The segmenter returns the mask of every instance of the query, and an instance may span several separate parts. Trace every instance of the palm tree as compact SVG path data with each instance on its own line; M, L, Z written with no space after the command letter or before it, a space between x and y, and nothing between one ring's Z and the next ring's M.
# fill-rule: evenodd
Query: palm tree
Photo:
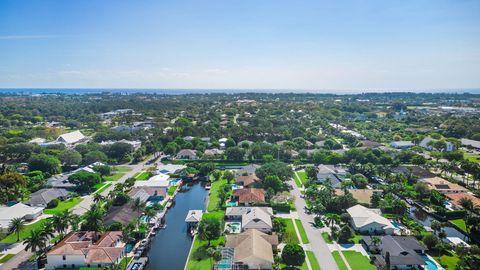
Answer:
M120 237L121 241L126 244L135 240L133 236L132 235L133 232L130 226L125 226L122 231L122 235Z
M79 230L79 226L82 220L82 219L79 215L75 214L71 214L70 221L69 221L72 231L77 231Z
M52 222L55 229L60 235L60 238L63 238L64 234L68 227L69 223L70 216L70 212L67 210L59 214L54 215L52 218Z
M213 267L213 257L215 253L216 250L214 248L210 247L208 248L207 248L206 252L209 257L210 261L210 267L211 265L210 269L214 268Z
M85 214L85 221L82 227L85 226L86 231L87 230L94 231L95 233L95 238L97 238L98 234L98 233L102 231L104 227L103 220L104 213L103 209L102 209L95 204L91 206L91 207Z
M131 206L132 210L136 211L140 211L140 212L144 210L146 206L145 202L143 202L140 198L136 198L133 202L132 200Z
M93 201L96 203L98 203L105 199L104 196L103 196L98 192L94 194L93 197Z
M48 219L44 226L43 231L42 229L42 234L44 235L46 239L53 238L55 235L55 231L54 224L52 220L53 219Z
M381 238L380 238L377 236L373 236L372 235L371 242L378 252L378 247L382 242Z
M25 225L25 221L21 218L13 218L8 228L8 232L11 233L16 233L17 237L17 242L20 241L20 232L24 229Z
M326 218L327 227L328 225L333 232L333 228L335 224L338 219L338 216L335 214L329 213L325 215L325 220Z
M30 236L25 239L23 243L25 246L25 251L31 250L32 252L37 253L38 259L42 258L45 254L48 237L40 230L33 230L30 232Z
M148 219L149 220L153 218L154 216L155 218L156 212L153 208L149 207L145 209L144 213L145 215Z
M472 211L474 209L474 205L472 200L466 197L462 197L461 199L460 197L459 203L464 209L468 211Z

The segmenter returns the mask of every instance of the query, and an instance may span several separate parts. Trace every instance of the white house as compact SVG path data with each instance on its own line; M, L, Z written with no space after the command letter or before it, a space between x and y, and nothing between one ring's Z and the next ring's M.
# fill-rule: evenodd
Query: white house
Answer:
M415 146L415 144L413 142L409 141L394 141L389 144L394 148L399 149L404 149L409 148Z
M42 214L44 207L34 207L28 206L22 203L18 203L10 207L6 206L0 206L0 231L3 232L7 231L9 226L11 222L14 218L21 218L27 221L31 221L34 220Z
M356 205L347 209L347 211L351 217L351 223L354 229L360 233L373 234L393 234L395 229L392 223L387 219L381 215L381 211L378 209L370 209L365 207L361 205Z
M56 139L56 142L61 143L63 143L67 145L73 145L78 143L83 142L87 140L87 137L82 134L78 129L77 131L75 131L61 135Z
M97 233L89 231L81 231L79 232L73 232L69 234L61 241L52 248L47 254L47 263L45 267L46 270L52 270L58 268L91 268L102 268L107 267L113 264L118 264L125 255L125 244L121 240L122 231L110 231L97 236Z
M169 175L164 174L160 173L160 174L155 175L150 178L146 181L136 181L134 185L134 187L164 187L168 188L170 185Z

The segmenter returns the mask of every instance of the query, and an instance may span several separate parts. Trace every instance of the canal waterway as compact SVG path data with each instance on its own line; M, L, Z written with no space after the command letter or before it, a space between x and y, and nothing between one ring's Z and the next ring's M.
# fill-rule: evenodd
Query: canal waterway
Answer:
M417 221L421 224L426 228L430 230L431 230L431 224L434 219L435 221L435 218L430 215L426 212L414 206L413 205L410 209L409 214L410 217ZM453 227L447 226L446 225L443 229L448 237L457 237L461 239L465 239L465 235Z
M183 270L185 265L192 242L192 238L188 232L185 220L187 214L189 210L205 210L208 193L200 182L188 185L184 185L181 191L177 193L174 204L167 212L165 220L166 228L158 231L152 242L151 247L148 253L149 262L145 270Z

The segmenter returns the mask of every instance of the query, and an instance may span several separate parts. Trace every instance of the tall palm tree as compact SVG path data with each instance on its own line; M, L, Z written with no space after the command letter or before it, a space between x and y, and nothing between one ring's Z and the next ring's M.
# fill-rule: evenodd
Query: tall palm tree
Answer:
M213 257L216 251L214 248L210 247L208 248L207 248L206 252L209 257L210 261L210 267L211 265L210 269L214 268L213 267Z
M79 230L79 226L82 220L82 219L79 215L75 214L71 214L70 220L69 221L72 231L77 231Z
M55 229L59 234L61 239L62 238L63 238L65 232L68 228L71 215L69 211L67 210L65 211L60 213L53 216L52 218L52 222Z
M372 236L371 241L371 242L376 249L377 251L378 249L378 247L382 242L381 238L377 236Z
M95 204L91 206L91 207L85 214L85 221L83 225L81 226L83 227L87 230L94 231L95 233L95 238L97 238L98 234L98 233L102 231L104 227L103 221L104 213L103 209L98 206L98 205Z
M325 220L326 218L327 227L328 225L333 232L333 228L335 224L338 219L338 216L335 214L329 213L325 215Z
M17 243L20 239L20 232L24 229L25 225L25 221L21 218L13 218L8 228L8 232L11 233L15 233L17 236Z
M136 198L133 202L132 200L131 206L132 210L137 211L142 211L144 210L146 206L145 202L143 202L140 198Z
M45 256L46 249L48 238L41 230L33 230L30 232L30 236L25 239L23 243L25 246L25 251L31 250L32 252L37 253L37 255L39 259Z
M42 231L42 233L47 239L52 238L55 236L55 227L52 219L48 219L46 222Z

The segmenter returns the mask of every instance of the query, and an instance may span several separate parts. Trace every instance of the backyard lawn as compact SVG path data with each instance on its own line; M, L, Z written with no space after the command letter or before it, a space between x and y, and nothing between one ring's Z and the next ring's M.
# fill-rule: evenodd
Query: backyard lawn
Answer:
M188 260L186 270L202 270L211 268L210 262L210 258L206 252L207 248L208 241L201 240L197 237L195 237L189 258ZM224 236L222 236L216 240L211 241L211 247L215 247L219 245L224 243L225 239Z
M468 233L466 225L464 220L462 219L457 219L453 220L450 220L450 222L457 226L457 227L463 231Z
M60 201L57 206L57 207L49 209L44 209L43 213L53 215L58 214L73 207L82 201L83 199L79 197L75 197L62 201Z
M128 172L131 171L131 168L127 166L116 166L118 167L114 167L114 174L109 176L104 177L106 181L116 181L118 180Z
M339 251L334 251L333 250L332 255L339 269L340 270L348 270L348 269L345 263L339 253Z
M227 184L227 180L223 179L220 179L220 180L213 182L212 183L210 191L209 200L207 209L209 212L214 211L221 209L219 194L220 187L224 184Z
M122 269L126 269L126 268L128 265L133 259L133 257L129 256L131 257L127 257L127 256L123 258L119 264L121 270Z
M370 263L370 259L362 254L361 252L346 250L348 251L342 251L343 254L346 259L352 270L375 270L376 268L375 266Z
M455 270L457 264L459 260L459 256L454 253L451 253L449 252L444 254L441 256L432 256L435 260L447 270Z
M168 195L171 196L174 194L177 189L177 187L175 184L174 186L170 186L168 189Z
M302 187L302 186L307 180L307 176L305 172L306 171L298 171L296 172L295 173L295 178L294 176L295 183L296 183L298 187Z
M295 222L298 230L300 234L301 239L304 245L309 243L309 240L306 233L302 223L301 220L297 219L295 219Z
M20 233L20 241L21 241L29 236L31 231L34 230L42 229L43 228L46 221L46 219L42 219L42 220L36 222L32 224L25 226L25 227ZM17 238L17 234L9 234L9 235L0 241L0 243L7 244L16 243Z
M320 266L319 265L318 261L313 251L306 251L307 259L309 260L312 270L321 270Z

